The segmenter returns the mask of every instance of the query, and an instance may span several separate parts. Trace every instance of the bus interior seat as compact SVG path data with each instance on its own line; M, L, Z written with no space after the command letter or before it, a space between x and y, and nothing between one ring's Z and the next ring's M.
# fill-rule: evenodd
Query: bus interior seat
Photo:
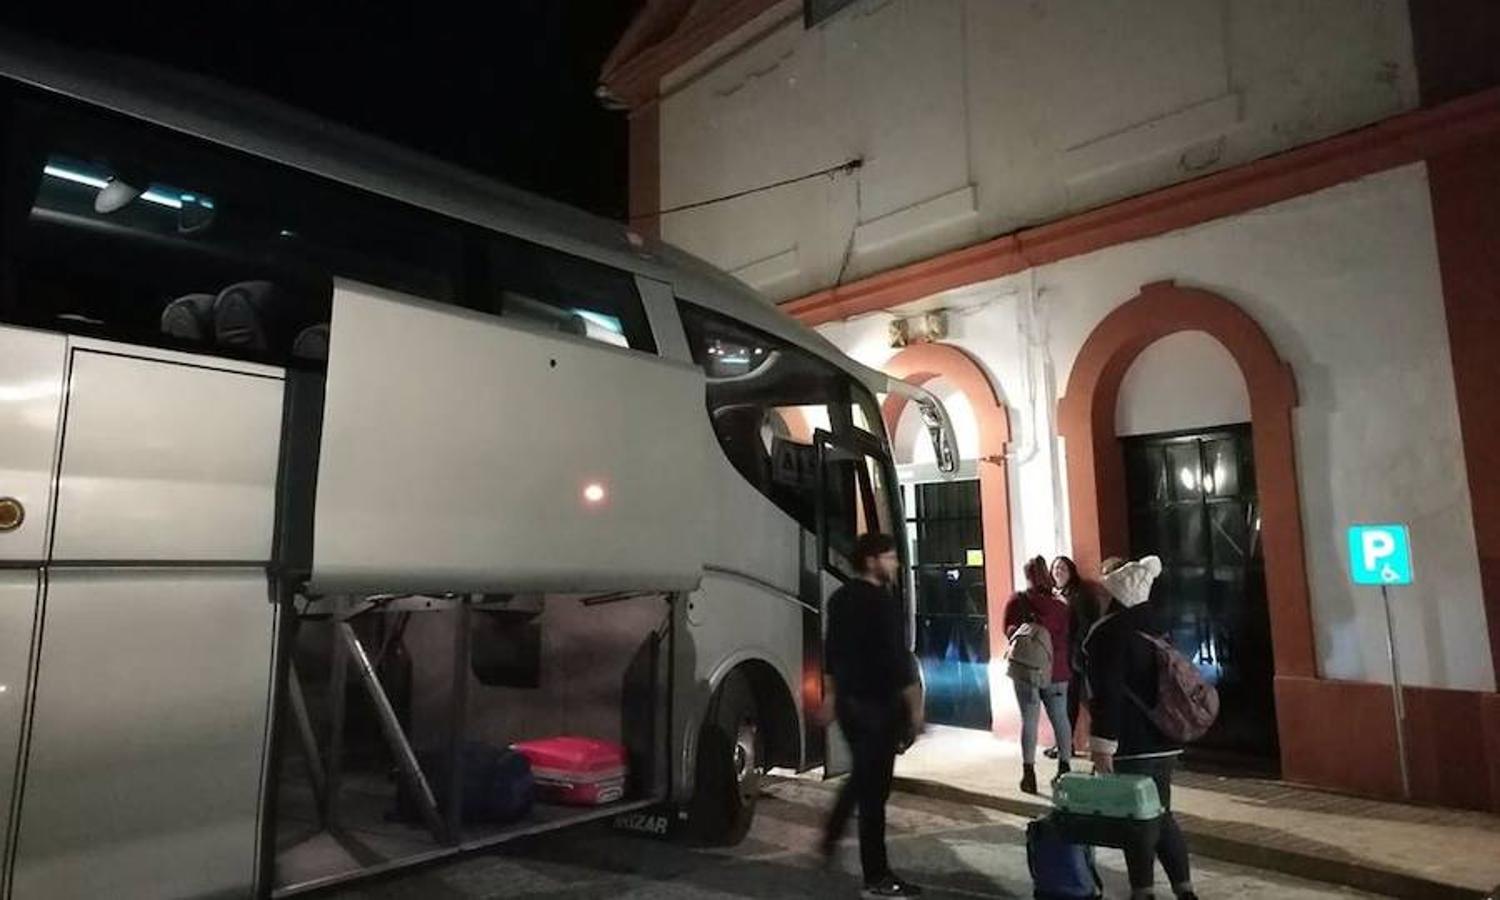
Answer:
M292 345L292 356L297 359L324 362L328 359L330 336L328 323L321 323L304 328L297 336Z
M213 336L214 330L213 308L217 299L215 294L193 293L172 300L164 309L161 318L161 332L169 337L195 342L203 342Z
M270 281L245 281L231 285L220 292L214 306L214 328L216 343L221 346L259 351L264 351L276 346L287 328L289 300L282 288Z

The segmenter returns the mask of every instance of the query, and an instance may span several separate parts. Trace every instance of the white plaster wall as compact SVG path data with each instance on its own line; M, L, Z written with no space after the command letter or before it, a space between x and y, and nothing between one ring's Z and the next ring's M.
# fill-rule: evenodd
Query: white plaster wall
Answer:
M1250 402L1246 383L1232 355L1222 344L1204 332L1190 331L1169 335L1148 346L1131 365L1122 382L1116 410L1116 434L1123 436L1153 434L1240 423L1250 421Z
M1358 127L1417 105L1406 3L1401 0L1005 0L861 0L817 29L803 29L799 3L789 0L667 78L661 108L661 203L667 209L768 184L861 157L866 164L856 175L832 175L663 218L662 236L739 275L774 299L790 297L999 234Z
M1030 435L1040 428L1035 454L1011 463L1015 556L1066 549L1065 488L1052 415L1076 355L1096 323L1149 282L1165 279L1214 291L1241 306L1261 324L1296 376L1300 400L1294 420L1306 552L1320 669L1324 676L1382 682L1389 677L1379 593L1348 585L1345 528L1353 522L1395 520L1411 524L1418 585L1396 591L1396 623L1404 678L1412 684L1478 690L1494 689L1435 248L1425 166L1416 164L1173 234L1105 250L912 305L949 307L952 342L979 358L999 384L1010 411L1018 451L1029 451ZM893 352L884 345L888 316L877 315L823 327L823 332L857 359L877 365ZM1033 350L1035 408L1028 402L1017 316L1035 275L1041 347ZM1207 378L1228 379L1220 363L1210 363ZM1155 366L1148 348L1142 378ZM1173 343L1156 344L1161 355L1173 353Z

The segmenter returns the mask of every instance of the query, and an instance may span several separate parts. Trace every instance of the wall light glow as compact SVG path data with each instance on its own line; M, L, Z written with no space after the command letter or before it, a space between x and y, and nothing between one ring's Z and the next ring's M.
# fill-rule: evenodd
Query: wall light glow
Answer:
M1190 492L1200 488L1209 493L1214 493L1216 481L1215 474L1204 474L1200 477L1200 472L1196 468L1184 467L1179 470L1179 480L1184 488Z
M598 505L604 502L607 497L607 492L604 486L599 483L590 483L584 487L583 494L583 498L585 502L591 505Z

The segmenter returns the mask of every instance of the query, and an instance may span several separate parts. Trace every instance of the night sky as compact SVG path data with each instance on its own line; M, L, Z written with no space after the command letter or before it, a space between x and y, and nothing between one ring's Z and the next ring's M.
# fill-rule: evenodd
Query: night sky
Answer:
M604 110L593 96L600 65L642 0L495 0L467 5L434 3L328 3L305 2L201 3L171 13L152 5L113 4L95 16L72 4L30 3L2 4L0 26L78 47L132 55L223 80L602 215L623 219L626 207L626 121L623 113Z

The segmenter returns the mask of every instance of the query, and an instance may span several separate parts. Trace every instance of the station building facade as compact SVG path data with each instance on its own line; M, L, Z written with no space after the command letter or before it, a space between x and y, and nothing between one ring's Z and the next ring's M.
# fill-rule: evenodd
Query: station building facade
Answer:
M599 92L630 115L632 222L729 270L858 359L935 389L954 412L964 464L959 480L938 479L916 412L886 404L911 527L918 641L938 719L1015 736L1016 704L1003 674L1000 620L1027 557L1069 554L1088 577L1107 556L1154 552L1164 557L1174 639L1222 687L1226 715L1204 752L1218 764L1373 797L1401 793L1387 624L1379 589L1351 584L1346 529L1357 523L1402 522L1410 527L1417 581L1391 591L1413 797L1426 802L1500 811L1500 256L1500 63L1489 50L1500 36L1500 15L1479 2L1117 0L1086 4L974 0L649 0L606 63Z

